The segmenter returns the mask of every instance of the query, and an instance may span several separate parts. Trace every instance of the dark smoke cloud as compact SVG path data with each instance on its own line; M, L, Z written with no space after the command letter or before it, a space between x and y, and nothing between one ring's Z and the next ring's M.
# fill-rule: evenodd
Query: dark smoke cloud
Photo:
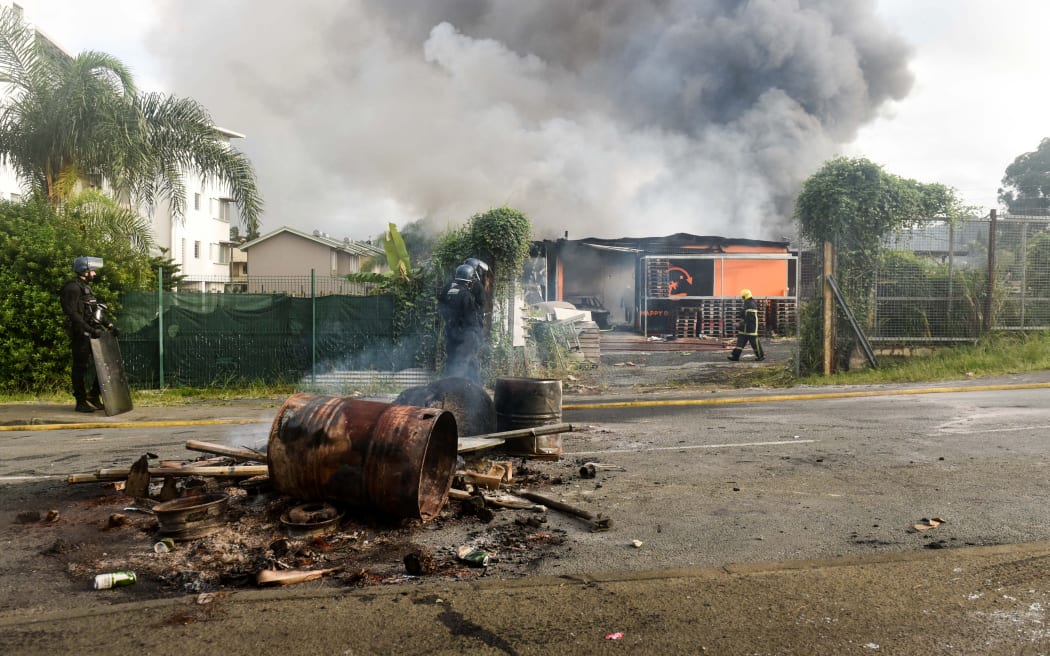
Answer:
M219 125L249 134L242 147L256 164L267 205L264 231L284 225L360 238L380 233L388 220L401 224L423 217L440 230L475 213L506 204L526 212L540 236L605 237L662 235L680 231L736 237L775 238L788 233L791 204L803 180L872 117L882 102L903 97L911 87L907 46L876 19L873 0L351 0L223 0L166 0L155 48L172 67L173 93L196 98L209 108Z

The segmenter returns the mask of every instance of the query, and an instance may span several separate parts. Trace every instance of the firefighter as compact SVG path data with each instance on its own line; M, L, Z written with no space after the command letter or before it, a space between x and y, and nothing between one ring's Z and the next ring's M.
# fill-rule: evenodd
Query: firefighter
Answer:
M76 404L75 411L89 413L103 408L98 379L95 375L89 390L86 384L86 378L92 363L91 339L100 337L106 329L116 335L117 330L105 315L95 296L90 283L96 278L96 269L102 266L102 259L93 257L77 257L73 263L73 270L76 275L63 285L60 296L62 310L66 316L65 327L69 337L72 356L72 387Z
M445 376L464 378L478 384L481 384L480 365L477 355L483 341L484 289L479 289L482 284L476 269L468 264L463 264L456 268L453 282L439 295L439 309L445 325L445 335L446 357Z
M741 289L740 296L745 301L739 314L738 333L735 347L728 357L729 361L739 361L744 347L750 343L755 355L756 361L761 361L765 358L758 336L759 323L757 302L753 298L750 289Z

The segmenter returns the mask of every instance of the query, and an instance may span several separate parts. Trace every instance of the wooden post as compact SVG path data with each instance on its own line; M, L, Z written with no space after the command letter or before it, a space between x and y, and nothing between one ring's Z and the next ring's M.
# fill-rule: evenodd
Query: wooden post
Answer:
M990 212L990 219L988 243L988 253L986 299L983 326L983 331L985 334L990 333L994 324L993 317L994 309L996 250L997 216L997 211L993 208Z
M215 454L232 458L236 460L254 462L267 462L267 454L253 451L249 449L233 447L194 440L187 440L185 445L186 449Z
M834 248L831 242L824 242L822 283L823 297L823 373L826 377L833 372L834 328L834 302L828 277L834 274Z

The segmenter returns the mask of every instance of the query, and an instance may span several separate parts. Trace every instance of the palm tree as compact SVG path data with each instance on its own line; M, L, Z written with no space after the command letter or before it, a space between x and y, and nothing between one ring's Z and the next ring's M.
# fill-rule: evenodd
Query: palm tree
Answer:
M0 102L0 161L13 167L31 192L44 195L54 208L70 197L79 181L107 181L117 194L132 203L143 203L151 209L159 198L169 199L175 216L182 216L185 206L184 173L194 173L228 187L238 207L242 222L249 235L257 233L262 205L253 169L246 157L221 138L205 109L195 101L157 93L139 94L129 71L118 59L104 53L85 51L71 58L27 26L12 8L0 9L0 83L5 83L7 93Z

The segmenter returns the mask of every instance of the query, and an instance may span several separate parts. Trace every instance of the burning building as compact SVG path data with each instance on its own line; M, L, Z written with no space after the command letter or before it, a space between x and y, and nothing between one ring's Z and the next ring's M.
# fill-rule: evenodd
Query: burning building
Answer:
M546 269L545 301L565 301L590 311L600 327L626 326L645 335L672 334L691 337L700 335L729 336L735 333L734 321L740 289L747 288L768 308L763 319L765 332L784 332L794 323L796 259L787 242L729 238L681 233L663 237L606 239L593 238L548 240L536 245Z

